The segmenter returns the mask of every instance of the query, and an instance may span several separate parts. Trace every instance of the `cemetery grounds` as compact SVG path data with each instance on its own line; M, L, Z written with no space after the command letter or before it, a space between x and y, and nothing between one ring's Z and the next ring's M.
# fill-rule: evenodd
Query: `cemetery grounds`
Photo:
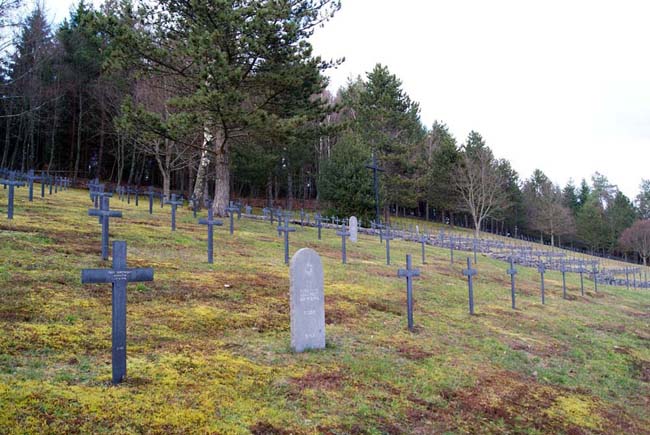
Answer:
M532 434L650 434L650 296L647 291L600 286L597 294L589 280L582 298L577 274L567 275L569 300L562 300L561 275L556 271L546 272L546 306L539 302L539 275L535 269L517 267L517 311L510 310L510 284L506 263L479 256L475 286L476 316L467 314L467 281L462 273L468 253L456 252L456 263L450 266L448 250L427 246L427 264L420 265L420 244L391 240L392 266L385 265L385 249L375 237L359 233L359 243L347 242L348 265L341 265L340 237L323 228L323 240L318 242L315 228L303 228L290 235L290 255L305 246L318 251L324 263L327 349L296 354L290 350L288 269L283 260L283 238L277 235L276 224L243 218L235 221L235 234L230 236L226 225L215 229L214 266L206 263L206 232L187 208L179 209L176 232L170 232L170 210L156 204L150 217L144 196L139 207L112 199L110 208L123 211L124 218L111 220L111 240L127 240L129 267L154 267L155 281L127 286L128 370L124 384L111 386L111 285L81 285L80 269L109 267L100 257L100 224L86 212L91 206L87 191L70 190L27 203L25 187L17 190L14 221L5 220L7 191L0 189L0 374L0 434L137 433L186 434L363 434L501 433ZM415 332L406 330L405 280L396 278L408 252L422 275L414 280Z

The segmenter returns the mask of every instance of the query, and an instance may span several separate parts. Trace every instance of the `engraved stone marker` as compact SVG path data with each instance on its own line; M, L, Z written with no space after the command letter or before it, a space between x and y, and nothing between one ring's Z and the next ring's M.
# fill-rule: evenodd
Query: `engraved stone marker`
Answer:
M355 216L351 216L349 220L349 224L350 240L354 243L356 243L358 238L358 220Z
M290 262L290 288L291 348L296 352L302 352L308 349L320 349L325 348L325 322L323 269L320 257L313 249L303 248L296 252Z

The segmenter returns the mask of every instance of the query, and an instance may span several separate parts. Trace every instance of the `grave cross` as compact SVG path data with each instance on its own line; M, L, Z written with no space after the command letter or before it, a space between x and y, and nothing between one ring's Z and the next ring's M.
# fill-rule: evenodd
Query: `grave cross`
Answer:
M224 225L222 221L213 219L213 212L212 208L208 208L208 219L199 219L199 224L203 225L207 225L208 233L208 244L207 248L208 262L209 264L213 264L213 228L215 225L218 226Z
M234 212L235 212L239 211L238 207L236 207L231 201L230 204L228 208L226 208L227 213L228 211L230 222L230 227L229 232L230 230L230 235L234 235L234 220L233 222L234 216ZM287 265L288 263L288 258L287 260Z
M562 261L560 268L561 274L562 272L563 288L563 299L567 299L566 284L566 275L567 269L564 261Z
M540 274L541 280L541 298L542 304L545 304L545 293L544 280L544 276L546 269L545 263L541 262L540 262L537 269Z
M116 384L121 383L126 375L126 291L128 282L136 282L153 281L154 271L150 268L128 269L126 264L127 252L127 246L125 241L113 241L113 254L112 269L82 269L81 280L82 284L107 283L112 283L112 383Z
M284 226L278 226L277 228L279 236L284 231L284 254L285 264L289 264L289 232L295 232L296 230L295 228L289 227L289 217L287 213L284 219ZM232 216L231 221L232 223Z
M473 276L477 275L477 270L471 267L471 261L469 257L467 257L467 269L463 269L462 274L468 277L468 284L469 306L469 311L472 316L474 313L474 306L473 283Z
M346 243L346 239L351 235L350 231L346 230L346 228L344 224L341 228L341 230L336 232L337 235L341 237L342 243L341 247L342 259L342 264L346 264L347 260Z
M182 206L183 202L182 200L177 200L177 198L176 194L171 194L171 199L164 202L167 204L171 205L172 210L171 215L171 230L174 231L176 230L176 211L178 206Z
M149 213L150 215L153 214L153 200L156 193L153 188L153 186L149 186L147 193L149 200Z
M512 309L516 309L516 305L515 284L515 276L517 273L517 271L514 265L513 259L511 256L510 261L510 267L507 271L507 272L511 277L511 293Z
M43 171L41 171L40 181L41 183L41 197L43 198L45 195L45 188L47 180L47 176L45 172Z
M34 169L30 170L25 178L28 180L29 192L28 197L30 202L34 201L33 200L33 187L34 181L39 180L42 178L34 175Z
M390 265L390 240L392 240L396 237L391 233L390 227L387 227L385 232L383 236L383 238L386 242L386 259L387 265Z
M594 283L594 291L597 292L598 292L598 269L596 265L593 265L592 267L592 271Z
M372 161L370 165L366 165L366 168L372 170L373 174L373 184L375 197L376 217L376 222L380 222L379 197L378 172L383 172L384 170L379 167L377 161L375 153L373 151L372 156Z
M453 265L454 263L454 243L453 236L450 235L449 239L450 249L450 264Z
M420 276L420 269L412 269L411 255L407 253L406 258L406 269L399 269L397 273L398 277L406 278L407 290L407 309L408 329L412 332L414 328L413 313L413 305L412 282L414 277Z
M8 179L0 180L8 189L8 200L7 219L13 219L14 211L14 191L15 187L20 187L25 185L25 183L21 181L17 181L16 178L15 172L11 172Z
M109 199L107 196L102 197L101 209L88 209L88 216L99 216L100 221L102 225L102 243L101 247L102 253L102 259L107 261L108 257L108 249L109 227L109 221L110 217L122 217L122 212L110 210Z
M579 266L579 270L581 289L581 295L584 296L584 279L583 275L584 271L584 266L582 262Z
M425 248L428 238L429 237L424 234L423 234L419 236L419 241L421 245L421 250L422 264L426 264L425 252Z
M315 220L316 226L318 230L318 240L321 240L321 233L323 225L322 224L322 218L319 212L315 216Z

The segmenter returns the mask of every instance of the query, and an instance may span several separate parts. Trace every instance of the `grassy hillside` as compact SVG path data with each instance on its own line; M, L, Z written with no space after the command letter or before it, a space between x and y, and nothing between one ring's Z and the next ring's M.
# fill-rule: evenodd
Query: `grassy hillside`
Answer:
M546 273L547 305L540 305L538 272L522 267L518 275L518 310L510 310L509 280L504 263L480 256L475 291L477 316L467 314L467 283L461 273L464 256L457 252L457 265L448 264L448 251L427 247L428 265L419 265L419 245L396 241L392 245L393 266L385 266L384 248L377 239L361 235L358 244L348 244L348 266L340 263L340 239L329 229L319 243L314 229L303 229L291 234L291 253L302 247L313 247L322 257L325 269L327 349L295 355L289 348L288 268L283 264L282 241L269 223L241 219L232 238L225 226L215 231L215 265L206 265L206 227L197 225L188 210L181 210L175 234L170 231L169 209L156 206L150 218L143 200L139 208L114 200L112 206L124 212L124 218L111 220L111 239L127 240L130 267L154 267L155 282L128 286L128 379L117 388L110 385L111 310L110 285L80 285L80 269L109 266L100 260L100 225L86 213L90 203L87 191L68 191L27 204L25 189L19 189L15 220L0 219L0 433L159 433L288 434L407 433L650 434L650 293L603 287L595 294L589 281L585 297L580 296L578 276L568 275L570 301L561 299L561 274ZM395 277L408 252L423 273L414 283L416 332L410 334L406 327L404 280ZM7 192L0 189L1 212L5 210Z

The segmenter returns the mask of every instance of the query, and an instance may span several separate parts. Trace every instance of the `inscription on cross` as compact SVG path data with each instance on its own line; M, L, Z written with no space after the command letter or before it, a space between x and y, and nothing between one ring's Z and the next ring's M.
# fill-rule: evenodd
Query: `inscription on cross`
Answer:
M207 226L208 232L208 240L207 249L208 263L213 265L213 226L222 226L223 224L222 220L217 220L213 219L213 212L212 208L208 208L208 219L199 219L199 224Z
M398 269L397 276L401 278L406 278L407 292L407 317L408 329L412 332L414 328L413 309L413 291L412 286L413 278L420 276L420 269L413 269L412 266L411 255L407 253L406 258L406 269Z
M113 241L113 256L112 269L84 269L81 273L81 282L85 284L112 283L112 383L116 384L121 383L126 375L126 290L128 282L137 282L154 281L154 272L152 268L127 269L127 245L125 241Z

